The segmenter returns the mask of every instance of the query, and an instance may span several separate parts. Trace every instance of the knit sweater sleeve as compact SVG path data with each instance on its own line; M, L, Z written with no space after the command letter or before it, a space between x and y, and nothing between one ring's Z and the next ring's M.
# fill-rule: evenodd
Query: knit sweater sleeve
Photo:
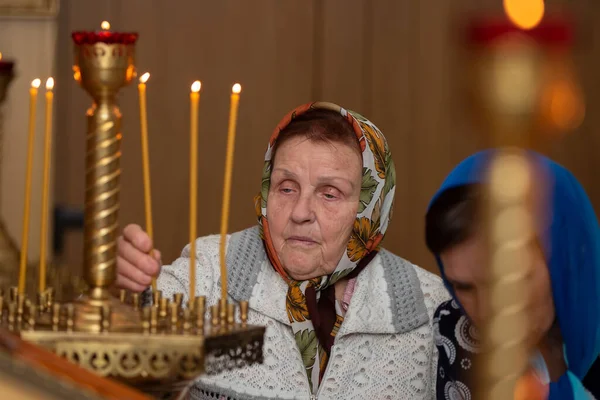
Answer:
M195 258L196 270L195 296L206 296L207 300L207 305L214 304L220 294L220 281L219 248L220 238L217 234L208 236L201 237L196 240L196 254ZM190 276L189 272L190 258L190 246L189 244L184 247L180 256L172 264L163 266L160 274L157 280L157 289L162 291L162 297L173 298L174 293L183 293L183 301L184 305L188 301L189 295Z

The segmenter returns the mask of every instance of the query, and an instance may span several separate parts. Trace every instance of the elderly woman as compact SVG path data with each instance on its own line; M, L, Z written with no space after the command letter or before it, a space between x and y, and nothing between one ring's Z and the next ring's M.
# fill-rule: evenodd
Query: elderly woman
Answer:
M549 179L550 187L547 198L550 203L548 219L550 223L537 231L537 240L531 244L538 249L530 276L532 340L536 347L531 359L531 368L517 387L517 394L527 392L527 399L574 400L600 398L600 233L597 219L589 199L577 180L568 170L545 157L532 152L533 165ZM486 246L480 232L482 220L480 208L486 176L483 172L494 151L484 151L471 156L456 167L447 178L431 203L426 218L426 239L428 247L436 256L442 276L454 299L444 303L437 309L434 321L438 345L440 350L437 386L437 399L472 399L473 361L479 350L477 328L486 317L482 299L488 289L483 267L486 261Z
M437 355L433 339L431 318L436 307L449 297L439 278L380 248L390 220L395 190L395 170L385 138L375 125L360 115L328 103L314 103L299 107L284 117L271 136L265 158L261 191L256 200L258 226L230 235L227 242L228 292L231 301L249 299L249 323L266 326L263 364L199 378L192 390L193 398L264 399L430 399L434 396ZM159 259L147 255L153 246L149 238L138 226L129 225L119 240L118 283L120 287L142 292L159 272ZM195 295L206 295L208 304L217 303L219 296L219 236L197 238L197 286ZM156 283L166 296L188 289L188 248L172 265L163 267Z

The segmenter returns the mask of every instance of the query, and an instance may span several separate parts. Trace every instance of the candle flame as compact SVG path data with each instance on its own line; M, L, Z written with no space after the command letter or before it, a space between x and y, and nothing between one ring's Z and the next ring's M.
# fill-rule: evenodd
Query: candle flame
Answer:
M199 92L201 88L201 82L197 80L198 81L193 82L193 84L191 86L191 91L194 92Z
M150 76L150 73L146 72L139 78L139 82L143 84L145 84L148 80Z
M108 21L103 21L101 24L101 29L104 30L110 30L111 25L110 24Z
M543 18L545 10L544 0L503 0L503 4L505 12L509 19L517 26L522 29L527 30L532 29L538 25Z
M2 53L0 51L0 61L2 58Z
M39 78L35 78L37 79L34 79L31 83L32 88L36 88L36 89L40 87L41 81Z
M46 82L46 90L51 91L53 89L54 85L54 79L51 77L49 77Z
M232 88L232 93L237 94L239 94L241 91L241 85L239 83L235 83Z

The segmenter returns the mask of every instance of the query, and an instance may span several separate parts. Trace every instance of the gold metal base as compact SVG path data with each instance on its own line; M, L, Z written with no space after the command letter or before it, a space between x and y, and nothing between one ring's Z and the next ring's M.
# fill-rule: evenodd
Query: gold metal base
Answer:
M214 374L227 370L263 362L262 350L265 327L246 325L248 308L247 302L240 302L239 318L241 322L235 322L236 305L221 302L213 307L209 316L205 311L205 297L197 297L190 308L182 304L183 294L176 294L172 300L162 297L160 292L154 293L152 305L141 307L139 294L132 294L121 291L120 298L93 299L90 295L83 296L74 302L63 304L54 302L51 290L38 296L35 302L19 295L13 287L6 296L0 298L0 323L29 342L41 346L101 376L118 380L146 393L161 397L167 394L181 391L202 374Z
M168 334L142 336L134 333L112 333L100 334L80 332L22 331L20 336L25 340L49 349L68 360L105 377L111 377L133 386L152 386L158 384L164 384L164 380L176 379L186 381L193 379L204 372L203 356L204 336Z
M98 333L108 329L115 332L142 332L142 327L140 313L132 307L121 303L118 299L111 296L104 298L93 298L87 295L81 297L74 302L74 312L73 329L78 332Z

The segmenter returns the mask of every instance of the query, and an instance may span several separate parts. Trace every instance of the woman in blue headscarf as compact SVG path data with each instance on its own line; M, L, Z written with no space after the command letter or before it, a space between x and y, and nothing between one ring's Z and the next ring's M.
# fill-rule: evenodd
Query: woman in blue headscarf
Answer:
M538 230L535 245L539 250L531 276L532 312L530 319L537 350L531 360L531 369L539 379L550 400L572 400L600 398L600 363L598 359L600 352L600 228L590 201L578 181L568 170L547 158L532 152L533 165L549 179L547 197L550 213L545 225ZM439 352L437 390L437 398L446 400L471 399L472 362L479 349L477 327L485 317L485 311L481 305L486 286L483 268L486 258L483 235L478 234L482 220L478 206L481 202L486 176L486 165L494 154L494 149L474 154L461 162L448 176L432 200L426 216L426 240L428 248L435 255L444 281L454 299L440 305L434 317Z

